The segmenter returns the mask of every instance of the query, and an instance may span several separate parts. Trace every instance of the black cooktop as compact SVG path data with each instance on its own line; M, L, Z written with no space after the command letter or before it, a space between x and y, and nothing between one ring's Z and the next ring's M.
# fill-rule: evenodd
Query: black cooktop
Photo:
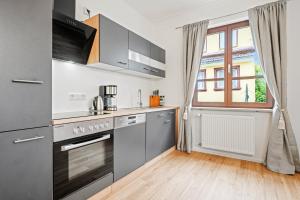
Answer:
M83 117L93 116L109 114L111 113L105 112L101 114L100 112L83 111L78 111L80 112L74 112L58 113L52 114L52 118L53 120L62 119L74 118Z

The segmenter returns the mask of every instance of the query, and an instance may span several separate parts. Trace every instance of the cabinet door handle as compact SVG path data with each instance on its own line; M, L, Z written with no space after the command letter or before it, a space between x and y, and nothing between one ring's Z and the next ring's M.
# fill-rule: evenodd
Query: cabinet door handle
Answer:
M17 83L21 83L36 84L43 84L44 82L45 81L31 80L27 80L19 79L16 79L12 80L12 82Z
M124 65L128 65L126 64L128 63L124 62L119 61L118 63Z
M143 69L149 71L150 69L144 67Z
M36 137L25 139L17 139L13 141L13 143L18 144L18 143L22 143L31 141L38 140L45 138L45 136L36 136Z
M167 124L171 122L171 120L165 120L164 123Z
M149 71L156 73L158 73L160 71L152 69Z

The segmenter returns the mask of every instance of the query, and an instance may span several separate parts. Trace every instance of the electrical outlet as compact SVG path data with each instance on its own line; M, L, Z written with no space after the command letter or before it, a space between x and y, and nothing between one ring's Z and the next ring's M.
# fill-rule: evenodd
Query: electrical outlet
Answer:
M86 94L82 93L69 93L69 99L73 101L81 101L86 99Z

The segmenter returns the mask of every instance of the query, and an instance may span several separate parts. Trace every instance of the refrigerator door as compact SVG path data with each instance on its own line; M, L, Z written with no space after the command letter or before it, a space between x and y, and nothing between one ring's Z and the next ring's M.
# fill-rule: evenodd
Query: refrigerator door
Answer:
M52 23L52 1L46 0L26 0L22 1L12 0L10 1L0 1L0 80L0 132L37 127L48 126L51 119L51 65Z

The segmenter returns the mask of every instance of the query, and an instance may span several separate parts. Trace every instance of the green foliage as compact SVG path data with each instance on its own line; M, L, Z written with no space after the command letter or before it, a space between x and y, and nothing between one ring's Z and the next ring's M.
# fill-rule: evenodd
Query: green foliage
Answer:
M255 92L256 102L263 103L267 102L267 95L266 88L266 84L264 79L256 79L255 82ZM256 74L257 76L262 75L262 70L260 66L256 66L256 70L255 68Z

